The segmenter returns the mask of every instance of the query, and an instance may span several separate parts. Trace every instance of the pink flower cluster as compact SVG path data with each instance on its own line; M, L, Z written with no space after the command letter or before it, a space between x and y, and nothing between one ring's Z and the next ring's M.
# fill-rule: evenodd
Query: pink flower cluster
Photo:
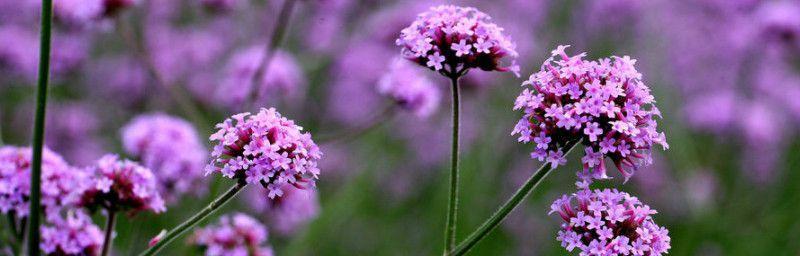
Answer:
M266 191L259 189L255 189L248 191L245 198L249 206L258 212L260 216L266 216L268 223L272 230L276 231L280 234L289 235L302 228L308 223L317 217L319 213L319 203L316 189L299 189L290 185L285 185L282 189L284 193L282 197L268 200L264 200Z
M28 216L29 210L30 185L32 150L28 147L2 146L0 150L0 213L4 214L13 212L18 218ZM81 171L70 166L57 154L44 147L42 163L42 197L41 201L48 220L57 218L62 208L72 206L76 201L77 197L75 188L85 181L86 175Z
M130 160L120 160L117 155L109 154L99 159L95 165L87 169L90 174L89 181L81 189L81 196L79 205L92 210L100 208L112 211L128 211L133 214L142 211L149 211L160 213L166 210L164 202L158 191L155 177L150 170Z
M227 215L221 217L218 225L213 225L197 230L191 238L192 243L205 249L204 255L211 256L272 256L273 254L271 247L263 245L267 240L267 231L266 227L250 216L240 213L235 213L231 216Z
M582 189L570 196L565 195L552 204L550 214L558 213L565 223L561 224L561 229L558 233L557 240L561 242L561 246L571 252L576 248L581 251L580 255L645 255L650 256L666 254L671 247L667 229L656 224L651 215L657 212L627 193L609 189L597 190ZM571 205L574 198L577 202L577 206Z
M320 173L316 162L322 157L322 153L312 139L310 134L301 132L303 128L297 125L291 120L284 117L273 108L267 109L263 108L256 114L252 116L249 112L237 114L216 125L219 130L210 136L210 141L218 141L211 154L213 161L206 167L206 175L213 172L219 172L225 177L237 179L252 184L260 184L267 189L269 198L280 197L283 193L282 186L288 184L300 188L305 184L313 186Z
M418 71L418 67L401 60L395 60L392 64L390 70L382 76L378 83L378 92L388 97L395 101L402 109L409 111L420 117L427 117L434 113L438 107L441 96L439 91L431 81Z
M515 101L514 110L524 110L523 118L516 124L512 134L519 134L518 140L523 143L534 142L536 147L531 156L541 161L546 161L554 167L567 163L563 151L563 146L580 139L585 148L585 154L582 159L584 170L578 174L584 180L608 178L604 161L606 157L612 160L618 169L627 180L637 168L652 162L650 152L653 144L660 144L664 148L668 147L664 133L658 133L654 116L660 116L660 112L654 105L655 101L648 88L642 81L642 75L633 67L636 61L627 56L606 58L595 61L584 61L585 53L569 57L563 50L569 46L559 46L544 63L540 71L532 75L523 84L525 88Z
M471 68L479 68L486 71L499 71L504 72L511 71L518 75L519 67L515 64L506 67L500 66L500 59L506 56L516 58L518 54L515 50L515 45L508 36L503 34L503 29L491 21L490 17L474 8L449 5L434 6L428 11L419 14L416 20L408 27L403 29L400 36L396 41L397 45L402 47L402 55L407 58L431 69L450 76Z
M66 218L55 221L53 225L49 226L45 226L41 228L41 242L40 247L46 255L99 255L103 242L103 232L94 224L89 216L80 211L70 212Z
M183 193L192 192L199 194L203 189L202 183L203 169L206 162L206 150L202 144L194 127L187 121L160 113L137 116L121 130L124 149L133 156L138 157L143 165L152 170L156 177L159 193L170 202L177 200Z

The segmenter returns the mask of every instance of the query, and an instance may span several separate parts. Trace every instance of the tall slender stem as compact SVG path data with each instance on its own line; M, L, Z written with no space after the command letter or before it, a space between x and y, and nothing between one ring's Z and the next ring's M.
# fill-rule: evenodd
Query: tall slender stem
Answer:
M449 255L463 255L487 235L505 219L509 213L515 209L520 204L522 200L530 194L532 190L536 188L540 181L546 177L553 169L550 164L545 163L502 205L499 209L465 240L460 243L454 250L450 251ZM570 153L577 143L579 141L573 141L564 146L568 149L564 156Z
M102 256L106 256L109 255L110 250L112 246L112 233L113 233L116 220L116 211L108 208L107 213L108 213L106 226L105 231L104 241L102 249Z
M52 1L53 0L42 0L41 19L40 50L39 55L38 80L36 94L36 105L32 143L32 151L31 176L30 189L31 187L29 217L30 219L28 243L28 254L36 256L40 254L39 248L40 238L39 228L40 224L41 192L41 178L42 150L44 137L45 119L45 114L47 95L47 89L49 77L49 68L51 43Z
M243 182L238 182L233 186L229 190L213 201L202 210L173 229L167 232L163 238L155 244L139 255L141 256L154 255L164 247L176 238L193 227L199 222L206 218L209 215L235 197L247 184Z
M460 100L459 75L454 74L450 76L451 81L452 103L452 137L451 160L449 200L448 209L447 221L445 233L445 253L451 251L455 245L456 239L456 226L457 220L459 172L459 142L460 114Z
M275 49L280 45L286 33L294 6L297 0L284 0L276 21L273 28L271 37L267 44L263 55L256 69L251 80L251 88L246 104L242 105L247 109L250 109L254 106L260 95L258 84L261 83L263 75L268 69L271 62L274 56Z

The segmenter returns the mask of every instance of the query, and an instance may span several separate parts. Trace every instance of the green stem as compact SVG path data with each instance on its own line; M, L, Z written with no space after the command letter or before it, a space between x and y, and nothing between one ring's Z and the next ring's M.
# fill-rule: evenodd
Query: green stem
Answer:
M533 175L488 219L475 231L466 239L459 244L455 249L450 251L449 255L464 255L475 245L487 235L505 219L509 213L513 211L521 202L526 197L530 194L532 190L536 188L540 181L546 177L553 169L549 163L544 163ZM577 144L577 141L567 143L564 147L568 149L564 156L568 155Z
M139 255L141 256L154 255L164 247L176 238L196 225L196 224L204 219L233 198L247 185L243 182L237 182L237 184L233 186L226 192L212 202L199 212L173 229L167 232L163 238L155 244Z
M45 113L47 97L47 90L49 75L51 40L52 4L52 0L42 0L41 19L40 49L39 54L38 80L36 94L36 107L34 121L32 144L31 183L29 218L30 219L28 243L28 253L35 256L40 255L39 245L40 241L40 233L39 229L40 223L41 195L41 176L42 152L44 136L45 120Z
M456 239L456 228L458 201L459 165L459 152L460 102L459 74L450 76L451 81L452 101L452 121L453 123L451 160L450 181L449 199L447 221L445 233L445 253L451 251L455 245Z
M257 85L261 82L263 75L268 69L272 59L273 59L275 50L280 44L284 37L289 24L293 8L297 0L284 0L273 28L270 40L266 46L265 51L256 69L251 80L251 90L246 104L244 104L245 110L251 109L256 103L260 95L260 89Z
M109 255L110 250L112 246L112 233L113 233L116 220L116 211L112 210L107 210L108 215L105 230L104 240L102 249L102 253L101 256L105 256Z

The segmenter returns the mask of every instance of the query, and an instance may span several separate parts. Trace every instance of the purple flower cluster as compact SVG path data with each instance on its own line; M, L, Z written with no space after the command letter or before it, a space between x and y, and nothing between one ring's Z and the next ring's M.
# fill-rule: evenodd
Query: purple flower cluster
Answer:
M479 68L486 71L499 71L504 72L511 71L518 75L519 67L515 64L504 67L498 62L505 56L516 58L518 54L515 50L515 45L508 36L503 34L503 28L491 22L490 17L474 8L448 5L434 6L428 11L419 14L416 20L408 27L402 30L400 37L396 40L396 44L402 47L402 55L407 58L431 69L449 76L470 68Z
M124 211L134 214L140 211L149 211L160 213L166 210L164 203L157 188L156 178L150 170L130 160L120 160L117 155L109 154L99 159L95 165L86 169L90 174L89 180L80 189L81 193L79 205L95 211L100 208L112 211Z
M320 173L316 162L322 157L322 153L312 139L310 134L301 132L303 128L297 125L291 120L284 117L273 108L268 109L263 108L256 114L252 116L249 112L237 114L216 125L219 130L210 136L210 140L219 142L213 149L211 154L213 161L206 167L206 175L213 172L220 172L224 177L233 178L251 184L260 184L267 189L269 198L280 197L283 193L282 187L286 184L301 188L307 184L313 186Z
M266 227L255 219L247 215L240 213L235 213L231 216L227 215L221 217L218 225L213 225L199 229L195 232L191 239L191 243L205 249L204 255L211 256L272 256L273 254L271 247L265 245L268 236Z
M17 217L29 216L29 205L32 150L28 147L2 146L0 150L0 214L14 213ZM60 156L44 147L42 163L42 203L47 220L58 218L59 212L65 207L69 207L76 203L77 197L75 188L84 182L86 177L84 173L68 165Z
M653 117L660 115L649 89L642 81L642 75L633 67L636 61L627 56L607 58L596 61L583 60L585 53L569 57L563 50L568 46L559 46L544 63L540 71L530 76L522 85L526 87L516 100L514 110L524 110L524 116L517 124L511 134L519 134L518 140L523 143L534 142L536 147L531 156L541 161L546 161L554 167L567 163L562 149L567 144L580 139L585 147L585 154L582 159L584 170L578 175L583 179L601 179L608 178L604 161L606 157L612 160L626 180L632 175L635 169L651 162L650 150L653 144L660 144L664 149L668 147L663 133L656 132L657 124Z
M128 153L139 158L142 165L152 170L156 177L159 192L170 202L174 202L183 194L189 192L202 192L202 186L203 168L206 162L206 150L200 141L197 133L193 126L187 121L160 113L137 116L122 129L123 146Z
M620 192L615 189L591 190L585 188L570 196L564 195L552 204L550 214L558 213L565 223L561 224L561 229L558 233L557 240L561 242L561 246L571 252L576 248L581 251L580 255L645 255L649 256L666 254L671 247L667 229L656 224L651 216L657 212L627 193ZM573 206L572 200L577 201L577 206Z
M395 60L387 73L382 76L378 83L378 92L392 99L403 109L411 112L420 117L427 117L434 113L438 107L441 96L438 88L419 71L417 67L405 61L399 60Z
M293 56L286 52L280 51L274 52L271 62L258 81L255 81L254 77L258 71L259 65L265 55L263 46L254 46L235 53L226 67L225 75L217 89L218 102L230 108L241 106L252 93L257 93L259 97L256 102L275 105L279 99L289 103L301 100L306 82L299 66ZM260 82L254 86L253 82Z
M70 212L66 218L57 220L51 225L41 227L41 240L40 249L47 255L99 255L103 242L103 233L91 220L90 216L86 215L81 211Z
M302 228L319 215L319 205L317 193L316 189L299 189L290 185L284 185L282 189L284 193L282 197L266 200L265 190L257 189L250 190L245 197L250 207L259 212L259 216L266 216L269 221L268 223L271 228L281 234L285 235L289 235Z

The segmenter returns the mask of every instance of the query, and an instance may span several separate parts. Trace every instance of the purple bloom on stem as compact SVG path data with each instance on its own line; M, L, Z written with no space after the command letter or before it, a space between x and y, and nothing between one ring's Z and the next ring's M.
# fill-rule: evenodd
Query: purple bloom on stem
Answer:
M657 212L643 204L635 197L615 189L596 190L581 190L570 196L564 196L553 203L550 214L557 212L564 222L558 234L557 239L566 250L571 251L577 248L584 255L659 255L666 254L671 247L667 229L656 224L651 215ZM577 200L577 206L573 206L572 200Z
M127 153L138 158L144 166L151 169L156 177L159 193L172 203L185 193L191 193L198 195L204 192L202 177L207 153L199 138L195 128L187 121L160 113L141 115L135 118L121 130L123 145Z
M427 11L419 14L416 20L408 27L402 30L400 36L396 41L397 45L402 47L402 56L439 72L443 66L452 67L457 70L446 70L441 72L454 74L460 70L475 68L479 68L486 71L499 71L504 72L518 70L515 65L503 67L498 62L505 56L516 58L515 44L503 33L503 29L491 21L490 17L474 8L449 5L433 6Z
M31 148L25 147L3 146L0 150L0 213L6 214L12 213L19 218L29 216L29 208L31 164ZM77 201L77 187L85 181L86 177L84 173L69 166L59 155L44 147L42 163L42 205L45 213L45 217L49 220L57 218L61 210L66 207L72 207Z
M378 82L378 89L379 93L391 98L402 108L411 112L420 117L426 117L434 113L438 106L440 99L440 93L438 88L418 70L418 67L412 65L405 61L399 60L395 60L390 69Z
M74 211L67 214L68 216L64 219L53 220L51 225L41 227L41 234L42 238L40 246L41 250L47 255L99 255L103 242L103 233L92 221L90 217L81 211Z
M205 227L197 230L190 239L191 243L204 249L204 255L209 256L242 256L246 255L257 256L272 256L273 254L271 247L265 245L268 236L266 227L255 219L247 215L240 213L233 213L235 214L221 216L218 224Z
M654 118L660 115L649 89L642 81L642 76L634 67L635 60L626 57L615 57L591 61L583 60L585 53L574 56L567 55L565 50L568 46L558 46L552 53L552 57L545 61L540 71L531 75L522 85L526 87L515 102L515 109L522 109L525 113L512 132L519 135L519 141L526 142L533 140L537 144L535 157L540 158L546 151L548 162L556 166L564 161L554 161L552 155L558 155L566 143L581 139L583 145L587 148L586 155L583 159L584 169L579 175L583 179L592 179L607 178L606 169L602 159L606 157L612 160L626 180L633 174L634 170L651 162L650 150L654 144L660 144L664 148L668 147L664 134L657 131L657 124ZM543 138L551 138L543 144Z
M109 154L99 159L95 165L87 168L90 175L89 181L84 183L80 189L81 195L79 205L94 210L100 208L112 211L122 211L134 214L140 211L151 211L155 213L160 213L166 210L164 203L157 188L157 181L151 170L144 167L135 162L128 160L120 160L117 155Z
M283 193L281 187L288 184L302 189L306 185L313 186L319 175L317 161L322 157L322 153L312 139L310 134L301 132L303 128L297 125L292 121L282 116L273 108L268 109L263 108L256 114L252 116L249 112L237 114L216 125L219 130L210 136L210 141L218 141L211 154L213 160L207 167L206 175L213 172L218 172L225 177L256 184L260 184L267 189L269 198L280 197Z

